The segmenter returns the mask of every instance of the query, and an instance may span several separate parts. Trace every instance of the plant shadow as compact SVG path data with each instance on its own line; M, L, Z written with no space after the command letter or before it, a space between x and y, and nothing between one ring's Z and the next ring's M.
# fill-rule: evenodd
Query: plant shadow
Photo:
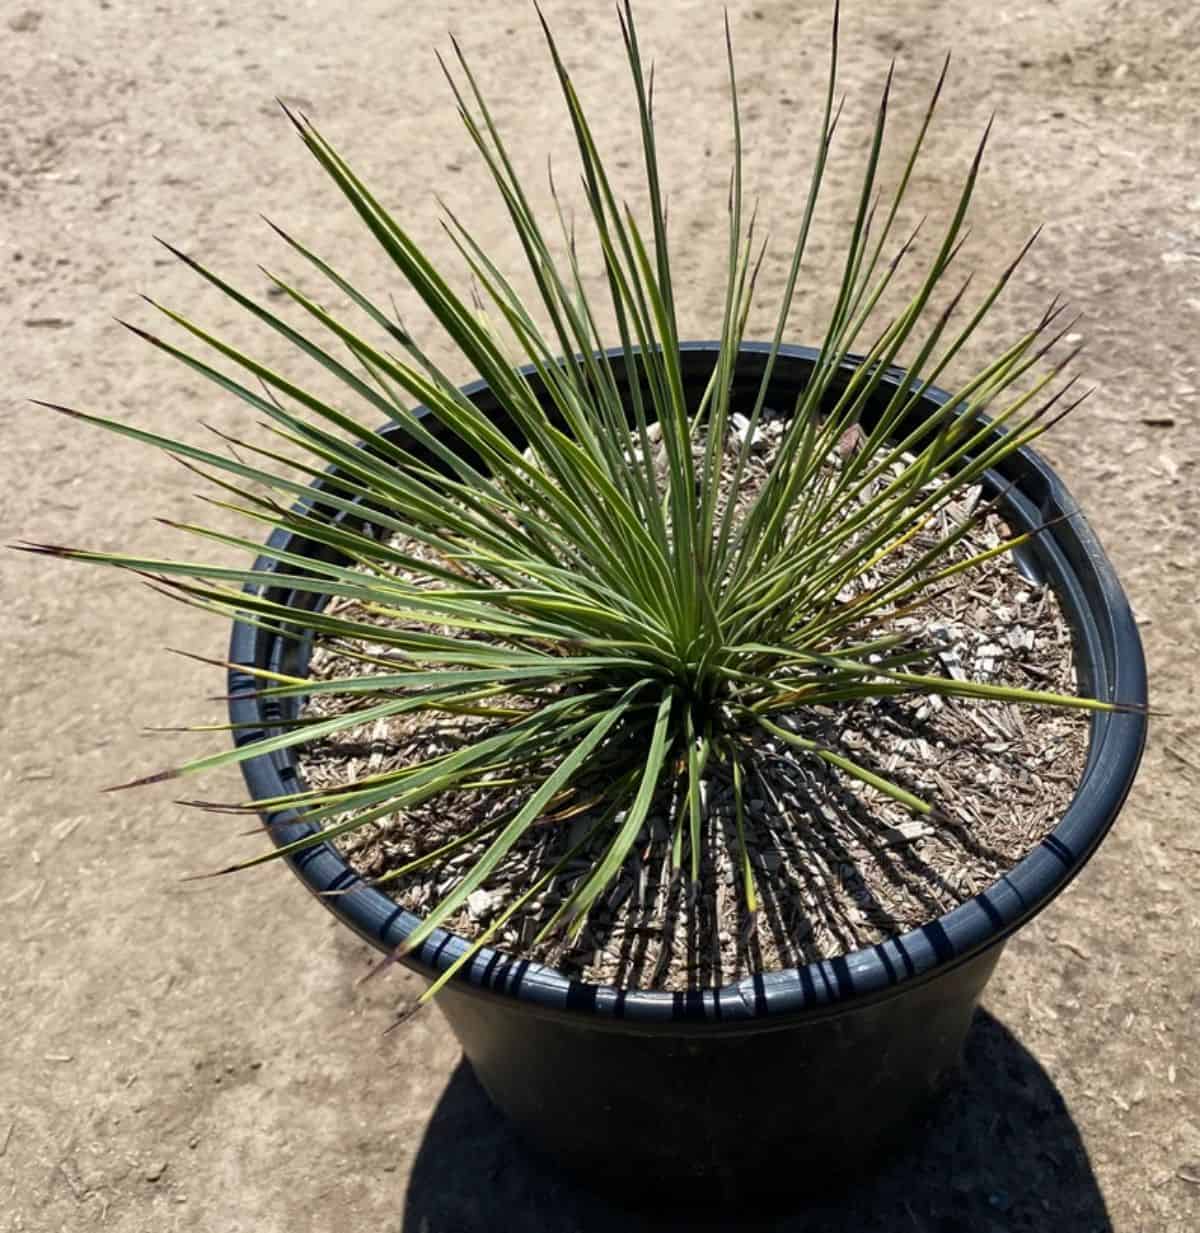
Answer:
M589 1192L526 1150L487 1099L465 1060L458 1066L427 1127L409 1181L400 1233L607 1233L612 1229L674 1231L703 1229L718 1233L752 1229L767 1233L887 1233L999 1233L1010 1230L1064 1233L1102 1233L1112 1225L1078 1131L1056 1087L1037 1061L997 1019L978 1010L967 1041L964 1072L912 1134L912 1141L871 1177L839 1195L797 1199L788 1210L758 1213L697 1207L684 1210L623 1206L621 1194Z

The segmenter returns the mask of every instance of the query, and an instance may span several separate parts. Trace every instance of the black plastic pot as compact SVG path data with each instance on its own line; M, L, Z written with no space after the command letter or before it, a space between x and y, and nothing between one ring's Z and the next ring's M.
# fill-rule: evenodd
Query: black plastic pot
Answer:
M1009 935L1050 902L1079 871L1116 818L1140 762L1146 727L1144 715L1128 712L1093 716L1086 769L1068 811L1051 834L990 889L921 928L843 957L689 993L629 992L572 981L554 970L486 949L439 996L441 1006L486 1091L530 1144L592 1180L617 1177L627 1188L688 1191L706 1199L772 1190L801 1190L862 1169L897 1136L955 1068L975 1005ZM1081 689L1103 698L1143 704L1148 699L1145 666L1136 624L1111 566L1085 520L1074 516L1039 535L1021 567L1051 583L1072 627ZM1025 448L989 479L997 490L1012 483L1005 513L1015 525L1029 528L1076 507L1041 457ZM385 951L401 943L418 921L380 892L360 884L355 892L319 900L363 938ZM231 661L304 675L309 645L238 623L233 630ZM313 893L354 887L358 877L329 845L320 845L288 862ZM255 799L276 797L300 786L291 750L243 763L246 780ZM810 374L815 351L785 347L774 367L767 405L789 410ZM442 971L467 945L461 938L438 930L407 963L427 976ZM233 721L262 725L239 736L250 741L290 714L276 701L241 699L230 705ZM682 347L688 393L698 398L715 365L717 345L697 342ZM746 343L738 357L735 392L754 396L768 348ZM311 828L273 816L272 834L279 844L298 839ZM268 546L315 554L327 551L277 531ZM467 395L505 421L483 383L467 387ZM253 689L252 677L231 671L231 693ZM925 397L925 413L947 397L932 390ZM302 607L312 596L272 593ZM889 388L906 379L897 369L884 377Z

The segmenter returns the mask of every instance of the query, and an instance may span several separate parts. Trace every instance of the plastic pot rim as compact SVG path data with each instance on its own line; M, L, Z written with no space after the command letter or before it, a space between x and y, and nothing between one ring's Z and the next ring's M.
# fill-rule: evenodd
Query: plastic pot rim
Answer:
M1133 781L1145 741L1147 722L1145 712L1093 713L1087 765L1069 807L1052 831L995 883L958 906L915 929L843 955L784 970L752 974L726 986L682 992L627 990L575 980L552 968L485 947L454 978L447 990L505 1001L533 1013L628 1031L756 1031L788 1026L798 1018L823 1017L896 994L912 982L923 982L1003 941L1060 893L1087 861L1116 818ZM1082 594L1075 596L1076 618L1090 622L1087 638L1074 637L1076 656L1095 662L1085 663L1096 697L1144 705L1148 695L1145 661L1136 622L1113 569L1087 522L1078 513L1046 531L1056 550L1070 548L1078 562L1069 566ZM415 928L420 919L359 878L328 841L284 859L324 906L376 948L390 952ZM264 652L278 636L235 620L231 639L229 684L231 721L262 726L239 732L239 743L253 741L271 726L256 697L245 697L255 681L235 665L266 663ZM291 749L243 761L242 772L254 800L280 796L296 789ZM440 928L402 962L429 977L441 973L469 947L469 941ZM1078 509L1056 474L1036 452L1026 446L1015 456L1044 489L1035 511L1042 517ZM280 846L314 832L315 825L287 821L286 814L266 814L272 839ZM777 365L811 364L820 353L806 347L780 346ZM717 354L719 343L680 343L680 354L703 363ZM771 348L764 343L743 343L738 360L759 364ZM277 528L266 544L273 549L296 537ZM946 401L945 392L930 388L922 399L932 406ZM469 398L488 394L486 382L463 387ZM277 563L266 555L256 561L255 570L274 570ZM908 377L896 368L885 375L889 384ZM608 353L618 363L624 358L619 349Z

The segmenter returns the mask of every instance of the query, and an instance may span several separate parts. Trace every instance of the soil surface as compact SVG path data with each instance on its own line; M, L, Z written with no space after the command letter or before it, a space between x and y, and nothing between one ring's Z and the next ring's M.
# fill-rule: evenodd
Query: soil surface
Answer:
M998 112L964 261L994 275L1039 221L1047 228L998 307L989 338L1011 337L1060 290L1082 311L1093 402L1044 446L1107 545L1141 621L1159 709L1141 776L1115 832L1069 891L1009 945L968 1048L966 1076L897 1164L853 1194L762 1224L780 1230L1100 1230L1188 1233L1200 1224L1200 846L1193 802L1200 783L1200 721L1195 717L1200 418L1199 15L1190 0L1021 0L1013 4L844 4L845 151L863 157L863 128L891 57L898 57L895 123L911 133L945 49L956 58L914 200L943 215L990 112ZM296 1232L342 1226L419 1233L695 1227L695 1220L619 1212L529 1160L485 1101L435 1010L385 1037L382 1029L419 988L405 973L357 986L373 955L275 867L216 882L180 882L181 875L226 864L258 841L174 805L171 785L103 796L99 789L213 746L213 737L142 737L144 725L221 721L218 676L162 648L222 655L227 632L213 618L147 594L132 579L9 554L0 559L7 618L0 631L6 686L3 821L8 865L0 882L0 996L6 1032L0 1075L0 1230ZM437 255L452 257L431 197L439 191L476 223L478 239L509 269L519 255L469 153L431 52L453 27L490 89L494 111L533 177L551 152L564 179L569 141L530 10L506 3L171 5L140 0L32 0L2 9L4 126L0 127L0 303L8 374L0 518L6 536L168 554L187 547L151 517L196 518L191 480L166 458L28 406L33 395L202 439L200 420L236 432L245 412L123 331L113 315L151 324L142 289L284 363L282 341L257 333L150 240L160 233L265 294L259 261L296 273L255 213L268 213L411 315L413 309L277 113L275 95L309 111ZM720 311L728 131L718 3L671 0L642 7L643 43L659 62L656 96L686 336L712 337ZM828 36L825 4L732 0L750 184L781 249L804 189ZM545 2L607 148L630 140L619 43L610 5ZM813 342L827 297L805 285L788 335ZM827 214L850 214L855 160L832 169ZM759 281L767 305L787 272L778 249ZM204 780L205 796L240 796L232 771ZM823 288L828 250L819 231L810 268ZM905 147L896 145L884 172L899 173Z
M917 928L993 884L1043 839L1065 812L1085 765L1089 723L1086 711L917 694L831 706L800 706L773 716L775 723L913 792L936 811L923 817L861 779L790 747L775 734L752 726L738 736L746 785L740 819L729 765L713 757L703 781L704 820L692 883L681 779L663 775L632 848L577 929L550 929L608 851L617 827L610 810L586 804L609 785L611 768L589 779L586 767L566 799L529 829L443 927L595 984L674 990L718 987L752 975L835 957ZM1001 553L933 587L920 614L889 615L838 636L843 647L867 637L900 637L923 657L906 670L1066 695L1077 692L1070 632L1053 589L1025 578L1012 554ZM523 784L445 793L342 834L333 841L355 870L418 916L433 911L489 850L499 824L523 807L555 762ZM294 751L303 789L332 790L445 755L503 729L508 721L428 710L354 724ZM943 504L936 518L838 593L850 603L915 567L956 527L964 533L925 574L993 552L1016 534L972 486ZM386 642L317 634L307 672L322 680L368 679L388 670ZM785 419L768 408L762 448L748 455L737 494L743 518L774 465ZM318 721L373 707L378 695L311 694L300 713ZM351 597L335 597L322 612L375 630L393 622ZM421 587L441 584L419 569L363 569L365 580L391 574ZM910 454L867 487L863 501L895 482L913 460ZM738 437L728 435L721 482L727 495L736 471ZM421 561L420 543L397 535L390 546ZM446 635L454 630L416 620L412 627ZM447 845L459 845L415 869L410 866ZM679 869L671 856L677 829L681 844ZM939 491L938 481L923 486L920 497ZM840 465L834 450L826 474Z

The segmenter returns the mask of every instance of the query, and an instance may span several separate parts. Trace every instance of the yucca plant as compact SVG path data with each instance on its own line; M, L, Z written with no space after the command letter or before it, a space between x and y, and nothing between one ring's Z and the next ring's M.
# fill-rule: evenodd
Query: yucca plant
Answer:
M704 781L718 770L732 783L740 837L748 742L759 731L866 784L916 814L936 817L936 805L796 730L785 718L803 708L914 693L1097 709L1100 701L954 679L920 670L927 650L889 623L916 612L955 575L1031 539L1035 530L965 559L952 553L1003 494L943 532L914 557L898 555L968 488L1082 401L1057 379L1069 361L1039 363L1064 331L1056 303L913 427L912 412L973 339L1024 251L968 311L968 278L946 294L988 134L980 142L946 227L911 298L884 320L879 307L914 242L892 236L946 75L939 78L893 194L880 205L875 191L892 76L883 90L829 318L809 384L788 415L764 484L746 507L736 502L793 302L836 128L837 24L809 184L758 396L742 404L732 379L765 249L744 198L737 82L726 22L733 143L728 199L728 256L718 362L700 401L685 399L665 199L657 162L652 85L629 6L619 15L640 135L649 216L640 220L619 198L549 27L541 23L579 149L584 197L609 295L604 307L584 293L587 272L559 194L553 239L542 225L459 45L445 73L467 132L492 177L527 260L537 302L527 302L452 212L445 230L471 271L477 302L462 295L309 120L283 108L302 140L470 367L491 389L508 422L503 427L460 391L407 327L323 258L276 226L279 237L360 311L368 329L340 318L280 277L271 281L312 327L307 333L187 255L171 252L341 384L335 399L320 397L174 310L153 306L227 365L130 325L133 332L247 404L275 438L207 449L64 406L53 409L168 452L222 490L214 504L332 550L338 563L275 549L273 572L27 543L29 550L136 571L190 604L292 636L306 629L357 651L365 673L315 682L245 666L263 698L334 695L343 701L332 717L285 722L264 738L134 781L141 784L196 774L407 713L466 714L487 720L451 751L332 788L240 806L261 811L296 810L320 832L237 864L239 869L306 848L446 793L505 788L534 777L518 806L432 855L448 856L486 834L487 848L406 941L409 951L458 910L538 821L587 797L603 853L545 926L578 930L631 851L657 791L670 783L680 803L669 839L675 869L697 879L705 825ZM478 948L575 853L545 871L474 940ZM259 540L186 524L180 530L238 551L260 552ZM268 585L322 597L311 611L283 606L264 595ZM742 891L753 913L756 875L739 838ZM323 612L324 597L352 598L369 619ZM899 356L916 376L889 386L883 377ZM324 480L319 503L295 506L314 477ZM627 388L603 346L617 342ZM370 431L380 415L396 429L385 438ZM601 338L601 316L611 314L616 338Z

